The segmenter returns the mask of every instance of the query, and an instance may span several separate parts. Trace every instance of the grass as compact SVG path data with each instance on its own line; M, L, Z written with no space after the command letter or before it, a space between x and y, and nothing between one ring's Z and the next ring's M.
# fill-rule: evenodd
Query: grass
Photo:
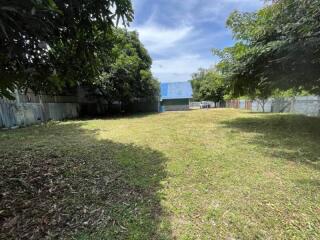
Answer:
M10 131L0 131L1 187L0 219L1 231L0 239L23 238L27 239L44 237L72 239L258 239L320 239L320 119L294 115L276 114L255 114L236 110L224 109L141 115L125 118L61 122Z

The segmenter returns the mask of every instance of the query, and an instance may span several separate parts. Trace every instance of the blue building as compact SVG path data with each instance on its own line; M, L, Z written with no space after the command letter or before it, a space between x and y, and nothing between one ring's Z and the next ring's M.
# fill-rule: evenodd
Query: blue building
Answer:
M190 99L192 99L193 92L192 91L192 87L190 82L174 82L172 83L161 83L161 96L160 101L161 111L178 111L187 110L189 109L189 105Z

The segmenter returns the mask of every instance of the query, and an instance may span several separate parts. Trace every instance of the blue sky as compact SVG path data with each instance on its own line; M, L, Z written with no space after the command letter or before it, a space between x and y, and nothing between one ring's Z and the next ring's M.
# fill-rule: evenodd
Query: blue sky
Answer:
M167 82L186 81L191 79L191 74L197 71L200 67L207 68L214 65L218 60L211 53L211 48L221 48L231 46L233 42L232 35L229 30L225 28L225 23L228 16L233 10L246 11L253 11L263 6L263 0L133 0L135 12L135 19L130 28L138 31L141 40L153 58L152 72L162 82Z

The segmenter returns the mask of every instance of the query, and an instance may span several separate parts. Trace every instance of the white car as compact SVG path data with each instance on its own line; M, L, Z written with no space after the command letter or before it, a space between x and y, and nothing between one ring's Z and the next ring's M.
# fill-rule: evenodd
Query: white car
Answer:
M200 109L206 108L210 108L211 107L209 102L203 101L200 103Z

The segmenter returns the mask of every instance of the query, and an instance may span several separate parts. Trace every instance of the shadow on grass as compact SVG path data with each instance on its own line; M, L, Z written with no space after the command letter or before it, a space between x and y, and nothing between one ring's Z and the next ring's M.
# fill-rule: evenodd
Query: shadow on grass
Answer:
M301 179L295 182L298 182L296 183L303 185L301 186L306 186L306 185L320 190L320 180L312 179Z
M251 113L247 113L251 115L249 118L239 118L222 122L225 127L251 133L258 133L255 137L249 139L247 144L253 144L262 146L265 150L266 154L270 154L274 157L283 158L290 161L300 162L320 171L320 118L310 117L300 115L276 114L255 114L257 117L253 117Z
M162 180L166 177L165 166L166 159L162 153L148 148L144 148L134 145L118 143L107 140L98 140L94 131L85 130L80 123L70 123L56 124L52 123L45 126L37 126L8 132L0 133L0 157L1 161L0 178L1 195L0 202L0 239L55 239L59 238L90 239L171 239L171 230L159 201L164 197L160 193Z
M132 119L141 119L146 117L158 115L160 113L156 112L149 112L145 113L125 113L113 114L108 116L97 118L100 119Z

